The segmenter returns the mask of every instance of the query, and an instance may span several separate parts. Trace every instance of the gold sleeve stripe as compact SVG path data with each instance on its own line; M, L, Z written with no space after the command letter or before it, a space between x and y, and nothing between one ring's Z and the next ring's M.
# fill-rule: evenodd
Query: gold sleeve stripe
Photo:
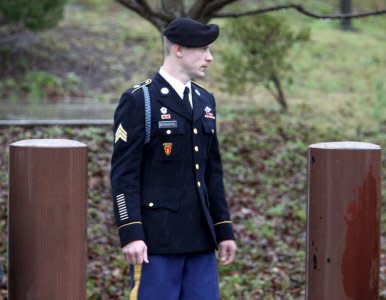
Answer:
M220 221L222 222L215 223L214 226L215 226L223 224L232 224L232 221Z
M126 226L137 224L142 224L142 222L138 221L134 221L136 222L132 222L119 226L118 229L120 229Z
M142 264L138 265L134 265L134 286L130 293L130 300L138 300L138 293L140 282L142 270Z

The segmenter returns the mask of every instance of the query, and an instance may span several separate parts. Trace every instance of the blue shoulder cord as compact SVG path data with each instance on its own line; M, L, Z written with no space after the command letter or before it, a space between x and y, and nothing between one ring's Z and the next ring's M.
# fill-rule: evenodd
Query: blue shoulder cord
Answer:
M145 85L146 86L142 86L143 94L144 92L145 111L145 144L147 144L150 142L151 124L151 114L150 97L149 90L147 86Z

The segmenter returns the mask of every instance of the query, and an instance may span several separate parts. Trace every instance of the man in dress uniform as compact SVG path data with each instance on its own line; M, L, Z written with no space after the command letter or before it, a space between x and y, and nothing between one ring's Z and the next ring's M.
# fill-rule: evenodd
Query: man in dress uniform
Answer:
M114 144L111 175L114 211L121 244L125 258L130 265L131 289L131 299L152 300L217 300L219 296L215 249L219 249L219 256L223 265L234 261L236 249L230 216L224 193L223 174L216 131L216 110L214 96L191 79L204 77L206 69L213 58L208 46L218 37L219 29L217 25L206 25L188 18L177 18L164 31L165 56L163 64L155 76L131 88L122 95L114 116Z

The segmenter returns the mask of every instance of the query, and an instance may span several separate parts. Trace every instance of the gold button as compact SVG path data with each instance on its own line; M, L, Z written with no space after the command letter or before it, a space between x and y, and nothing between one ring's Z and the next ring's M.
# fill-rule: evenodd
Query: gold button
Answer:
M171 134L171 130L167 130L166 133L166 134L170 135Z
M201 185L200 181L198 181L197 184L198 187L202 186Z
M197 128L194 128L193 130L194 134L198 134L198 132Z
M195 152L198 152L199 150L198 146L195 146L194 148Z
M151 201L148 205L150 206L148 207L153 207L154 205L153 201L152 203Z
M199 170L199 164L195 164L196 171L197 170Z

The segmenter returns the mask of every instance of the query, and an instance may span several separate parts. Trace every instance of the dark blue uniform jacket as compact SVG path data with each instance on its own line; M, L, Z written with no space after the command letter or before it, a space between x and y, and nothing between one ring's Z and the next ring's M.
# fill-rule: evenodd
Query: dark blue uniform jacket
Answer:
M112 160L111 177L114 211L122 247L133 240L145 240L149 254L173 254L190 253L213 250L221 240L234 239L229 211L224 195L223 174L216 132L216 115L214 95L192 82L193 115L175 91L161 75L156 74L151 83L148 83L151 101L151 136L149 144L144 144L145 136L145 120L144 95L142 89L134 88L130 89L123 94L114 116L114 131L115 137Z

